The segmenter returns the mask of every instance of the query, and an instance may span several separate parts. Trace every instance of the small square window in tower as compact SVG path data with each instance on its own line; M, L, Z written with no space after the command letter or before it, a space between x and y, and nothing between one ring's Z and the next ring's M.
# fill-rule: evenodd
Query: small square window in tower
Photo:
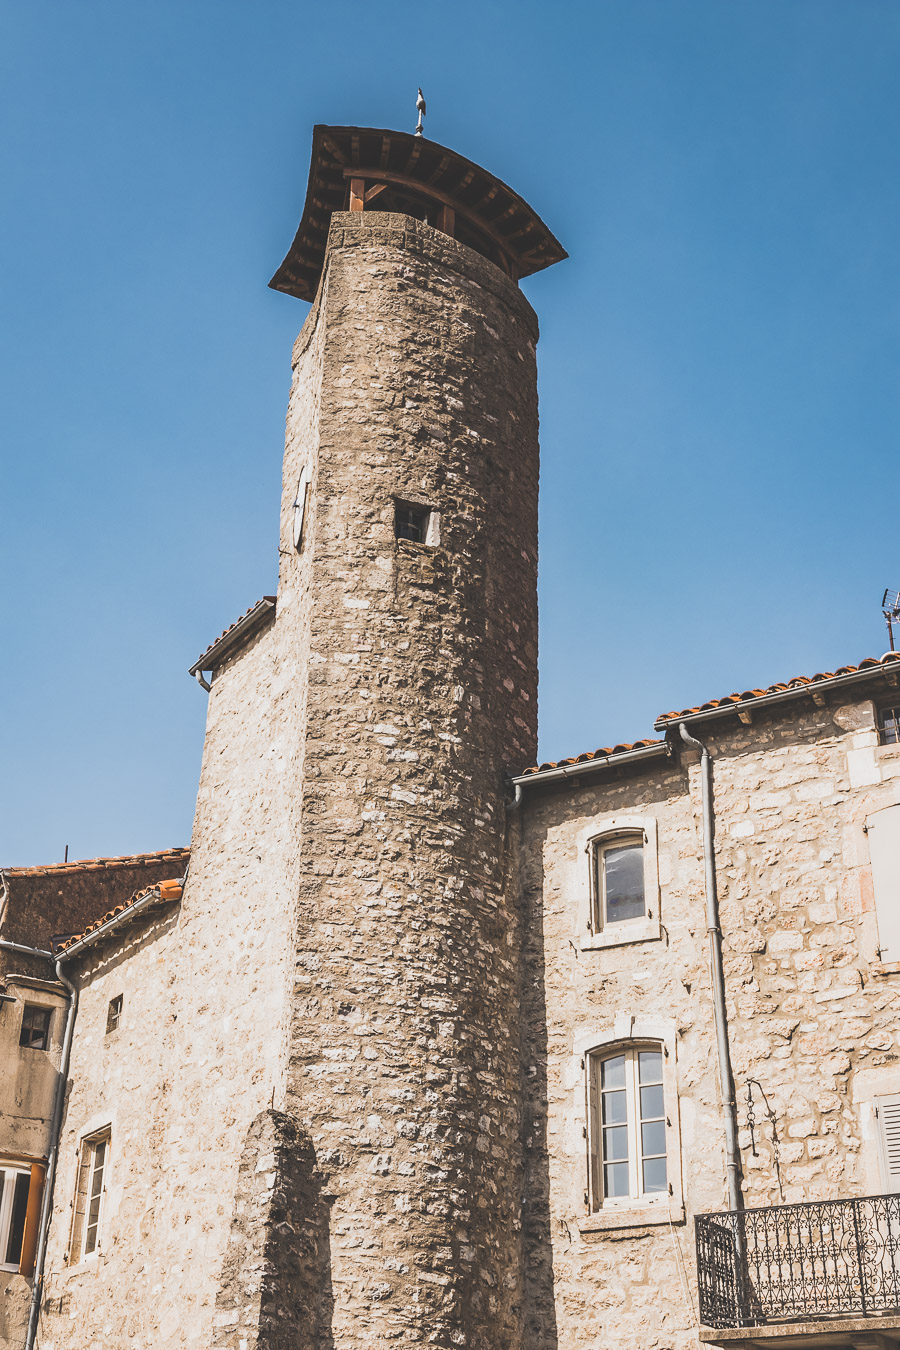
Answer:
M438 513L427 507L397 500L395 504L395 537L406 541L434 546L439 542Z
M46 1050L49 1046L49 1038L52 1009L26 1003L24 1009L19 1041L20 1046L41 1050Z
M123 1005L123 996L120 995L110 1000L108 1007L106 1033L109 1034L117 1029L120 1023Z

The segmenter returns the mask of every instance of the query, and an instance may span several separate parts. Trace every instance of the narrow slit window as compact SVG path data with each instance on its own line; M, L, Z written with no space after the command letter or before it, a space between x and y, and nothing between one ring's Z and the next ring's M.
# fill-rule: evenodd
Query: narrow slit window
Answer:
M49 1044L52 1009L36 1005L26 1004L24 1008L19 1041L20 1046L40 1050L48 1050Z
M117 1029L120 1023L123 1005L123 996L119 995L110 1000L108 1007L106 1033L109 1034Z

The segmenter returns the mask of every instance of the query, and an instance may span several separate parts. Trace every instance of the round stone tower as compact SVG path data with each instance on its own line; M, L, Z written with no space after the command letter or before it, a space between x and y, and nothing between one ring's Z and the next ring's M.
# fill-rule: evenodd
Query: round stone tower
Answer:
M314 302L296 348L287 429L277 623L286 697L296 707L296 763L284 767L284 791L296 796L296 963L286 1107L308 1133L328 1210L314 1346L367 1350L390 1346L514 1350L520 1343L522 1273L518 902L504 780L536 758L538 425L535 356L538 323L516 280L566 255L523 200L487 172L421 137L357 128L316 128L304 221L273 286Z

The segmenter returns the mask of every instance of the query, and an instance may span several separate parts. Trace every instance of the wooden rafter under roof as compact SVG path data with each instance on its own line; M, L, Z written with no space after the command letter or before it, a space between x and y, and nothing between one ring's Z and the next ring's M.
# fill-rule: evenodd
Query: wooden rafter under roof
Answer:
M496 263L516 279L535 273L568 256L532 208L502 181L457 153L424 138L407 133L365 128L315 126L307 196L299 229L284 261L269 286L308 301L313 301L324 262L331 213L348 208L363 209L370 198L377 197L376 210L400 212L426 218L457 220L456 237ZM363 181L363 197L350 197L351 184Z

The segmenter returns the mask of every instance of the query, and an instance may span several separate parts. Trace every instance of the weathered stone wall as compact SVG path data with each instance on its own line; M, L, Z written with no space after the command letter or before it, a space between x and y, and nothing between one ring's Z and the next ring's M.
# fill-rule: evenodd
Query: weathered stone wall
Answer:
M333 1204L331 1220L332 1339L343 1350L396 1344L499 1349L519 1345L519 1095L516 1030L519 971L516 903L507 886L503 773L528 761L535 752L537 431L533 314L517 288L489 263L435 230L402 216L335 214L320 301L310 320L324 343L318 402L318 451L305 547L312 584L299 919L289 1107L308 1131ZM433 547L394 539L395 497L440 512L440 545ZM285 522L301 462L289 441L295 413L309 402L306 333L298 346L299 363L289 420Z
M181 905L123 931L118 941L89 950L73 974L81 989L49 1249L49 1279L40 1342L42 1349L211 1346L214 1307L233 1210L240 1155L251 1121L283 1094L293 901L286 889L292 845L287 764L292 746L293 673L280 662L272 626L218 672L213 684L189 876ZM112 1131L99 1254L73 1266L66 1263L80 1138L108 1124ZM119 1029L106 1035L108 1001L121 993L125 999Z
M581 787L526 797L524 867L529 906L525 1070L529 1085L527 1238L530 1268L527 1345L535 1350L596 1345L676 1350L693 1344L696 1291L691 1215L726 1208L723 1141L710 992L702 868L699 762L690 753ZM748 1206L880 1192L872 1098L900 1090L897 1017L900 977L879 962L869 859L862 825L870 812L900 801L900 752L877 746L872 704L863 700L820 708L800 699L741 727L736 718L709 724L698 733L714 755L717 858L729 1018ZM670 1170L674 1194L661 1211L589 1214L587 1204L585 1053L592 1045L630 1036L656 1036L670 1047L667 1071L678 1093L670 1114ZM660 939L604 949L585 949L588 875L584 841L610 818L625 816L652 818L658 825ZM744 1090L749 1077L759 1080L777 1112L782 1188L779 1192L770 1133L757 1096L757 1158L751 1155Z

